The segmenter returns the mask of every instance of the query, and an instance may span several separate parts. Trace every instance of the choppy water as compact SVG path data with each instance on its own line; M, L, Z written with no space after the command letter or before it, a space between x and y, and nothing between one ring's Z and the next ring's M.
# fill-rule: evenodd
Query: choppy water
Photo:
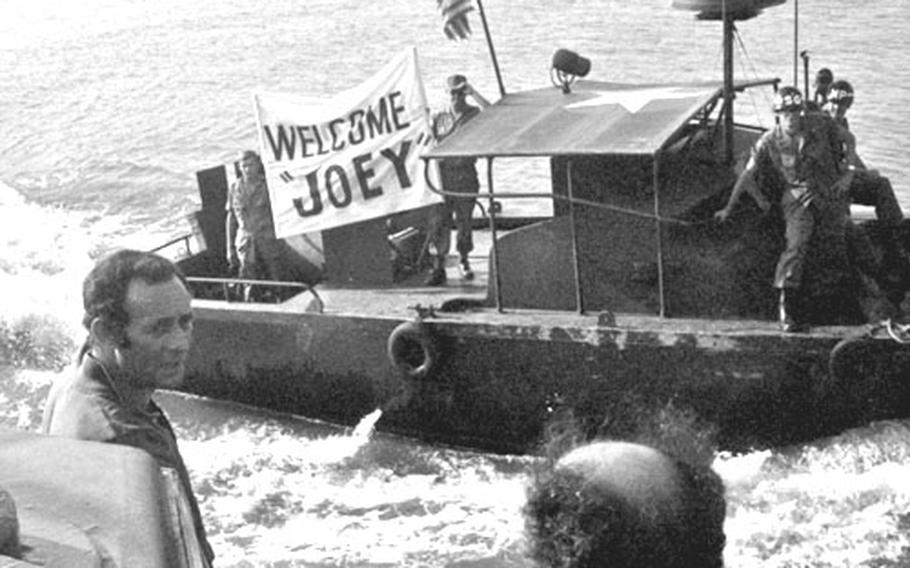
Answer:
M0 182L0 231L0 423L6 427L35 429L45 391L80 339L78 294L81 280L97 253L119 244L152 245L185 230L184 216L197 206L193 171L226 160L255 143L250 97L254 88L322 95L354 85L401 47L417 44L428 92L441 104L443 77L456 70L468 74L482 92L495 99L497 88L481 34L461 45L444 41L433 0L329 0L256 2L233 0L3 0L0 31ZM520 567L524 545L520 510L529 458L465 452L387 436L356 433L295 417L273 415L210 401L167 394L162 401L173 417L219 557L218 566L437 566L484 561ZM727 566L909 566L910 488L910 420L871 425L807 445L716 459L729 491ZM570 47L593 59L592 78L605 80L706 79L720 75L720 28L668 8L666 1L572 0L485 1L507 90L547 85L548 60L556 47ZM813 67L828 66L857 86L857 100L851 115L864 159L891 177L903 202L910 203L910 177L905 172L904 143L910 136L906 65L910 3L903 0L800 2L800 49L810 49ZM792 6L782 6L739 26L749 58L740 57L740 76L793 76Z

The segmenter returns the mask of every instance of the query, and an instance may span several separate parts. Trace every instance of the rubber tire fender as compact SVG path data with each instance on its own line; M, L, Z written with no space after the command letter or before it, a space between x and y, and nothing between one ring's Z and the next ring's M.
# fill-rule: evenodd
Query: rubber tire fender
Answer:
M872 363L889 349L891 343L884 340L862 335L864 336L847 337L838 342L829 354L829 379L828 388L838 389L841 397L852 386L862 382L867 377L857 376L856 371L862 371L864 363Z
M409 378L418 380L427 377L434 369L437 363L438 355L437 347L428 327L422 321L408 321L398 325L388 337L387 346L387 354L391 364ZM422 352L422 360L419 365L414 365L412 360L415 346Z

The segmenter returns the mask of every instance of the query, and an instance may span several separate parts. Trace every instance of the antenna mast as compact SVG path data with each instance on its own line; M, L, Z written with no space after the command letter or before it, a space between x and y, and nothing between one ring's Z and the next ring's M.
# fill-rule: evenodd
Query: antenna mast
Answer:
M799 0L794 0L794 35L793 58L794 58L793 65L793 85L795 86L799 84L799 43L798 31L799 27L798 23L799 17Z
M734 129L733 103L734 93L734 84L733 41L734 27L733 16L727 9L727 4L725 0L722 4L724 66L724 82L723 87L724 109L724 162L730 165L733 161Z

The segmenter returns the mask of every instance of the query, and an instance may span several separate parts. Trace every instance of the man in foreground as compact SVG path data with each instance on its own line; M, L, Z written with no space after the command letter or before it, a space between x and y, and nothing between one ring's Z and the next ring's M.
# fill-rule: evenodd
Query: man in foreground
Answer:
M171 262L155 254L123 249L98 261L83 283L84 325L90 334L77 359L77 369L57 379L51 389L44 410L42 431L47 434L79 439L128 445L144 450L156 459L166 477L177 476L179 494L189 505L204 567L210 565L214 555L208 543L187 470L179 451L173 430L165 414L151 397L157 388L177 388L183 381L193 326L190 296L183 276Z

